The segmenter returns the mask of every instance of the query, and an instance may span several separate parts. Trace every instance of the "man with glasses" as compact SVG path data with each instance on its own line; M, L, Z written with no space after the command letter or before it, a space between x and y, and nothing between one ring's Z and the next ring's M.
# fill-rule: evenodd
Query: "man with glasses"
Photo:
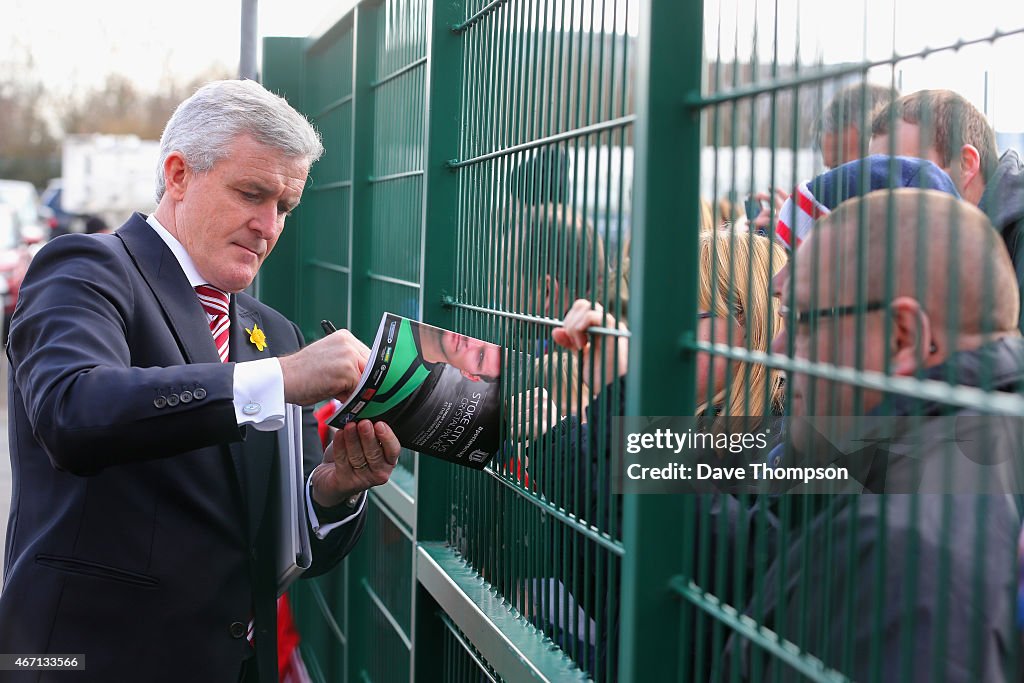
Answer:
M1021 524L1012 494L1020 491L1021 420L961 407L987 399L995 412L1013 413L1024 374L1024 344L1017 330L1019 299L1013 267L988 219L976 208L938 191L904 189L874 192L846 203L821 221L772 285L781 300L787 331L776 338L773 351L821 365L790 373L791 446L775 465L847 466L863 495L844 494L778 502L805 513L786 536L787 549L771 564L747 610L755 620L853 680L914 681L1015 681L1017 638L1013 631L1015 541ZM794 672L774 664L746 640L734 637L723 660L738 663L744 680L791 680ZM789 492L827 492L829 487L800 485ZM959 395L945 388L946 381L958 385Z

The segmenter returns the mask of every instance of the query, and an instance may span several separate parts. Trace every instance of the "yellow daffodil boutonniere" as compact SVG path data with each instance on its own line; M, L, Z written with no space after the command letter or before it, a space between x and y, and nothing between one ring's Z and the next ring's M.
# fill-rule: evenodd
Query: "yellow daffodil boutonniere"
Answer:
M261 352L265 350L267 346L267 340L264 331L259 329L257 325L254 324L252 330L246 328L245 331L250 335L249 339L252 344L256 346L257 350Z

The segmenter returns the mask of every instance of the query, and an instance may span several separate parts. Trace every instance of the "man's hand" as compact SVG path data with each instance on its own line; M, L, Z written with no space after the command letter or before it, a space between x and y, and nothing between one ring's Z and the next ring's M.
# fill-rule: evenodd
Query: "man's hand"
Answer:
M563 326L552 331L552 336L555 342L568 349L584 351L584 366L582 370L582 379L587 382L591 381L591 364L595 362L600 363L594 371L592 391L600 391L601 387L596 386L626 374L628 363L628 339L624 337L605 335L595 335L592 342L587 330L591 327L603 327L627 331L625 323L618 323L612 315L604 312L600 304L592 304L588 299L578 299L563 318Z
M325 451L323 463L317 466L311 476L312 496L316 503L324 507L333 507L372 487L386 483L398 461L400 446L398 439L388 425L382 422L373 423L369 419L347 424L336 432L333 442Z
M763 208L752 224L751 230L762 229L766 229L770 223L773 213L777 218L782 207L789 195L786 191L780 188L775 188L774 192L774 196L763 192L754 194L753 198L762 201L773 200L773 209Z
M307 346L296 353L279 358L283 377L286 402L301 405L308 405L334 397L345 401L357 386L370 354L370 349L347 330L340 330Z

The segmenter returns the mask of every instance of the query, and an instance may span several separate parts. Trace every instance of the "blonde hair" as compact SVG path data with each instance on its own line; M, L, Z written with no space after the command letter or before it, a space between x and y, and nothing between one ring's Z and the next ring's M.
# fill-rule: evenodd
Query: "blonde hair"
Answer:
M700 199L700 232L702 233L714 230L715 226L714 223L712 206L708 200L702 197Z
M733 317L743 327L746 350L767 352L778 329L780 319L777 312L778 302L771 294L771 279L786 263L786 253L782 247L759 235L739 232L711 231L700 234L699 251L699 287L698 306L700 310L712 312L719 318ZM732 364L732 382L709 401L699 406L697 414L701 416L713 408L722 416L758 416L781 411L784 395L784 376L780 371L770 370L762 364L738 361ZM715 324L728 325L729 321L721 320Z
M719 225L735 222L739 217L737 207L726 197L723 197L718 200L719 221Z

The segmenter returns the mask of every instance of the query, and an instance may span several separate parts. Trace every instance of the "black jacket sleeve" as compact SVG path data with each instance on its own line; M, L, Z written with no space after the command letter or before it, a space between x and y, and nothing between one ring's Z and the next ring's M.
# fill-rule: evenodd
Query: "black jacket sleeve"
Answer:
M233 411L233 363L202 363L155 367L134 367L130 345L131 325L137 302L124 261L115 254L110 243L79 235L68 235L52 242L35 258L20 294L19 306L12 320L7 351L34 433L57 468L78 474L89 474L114 465L164 457L210 445L242 440ZM202 388L203 399L156 408L153 401L173 388Z

